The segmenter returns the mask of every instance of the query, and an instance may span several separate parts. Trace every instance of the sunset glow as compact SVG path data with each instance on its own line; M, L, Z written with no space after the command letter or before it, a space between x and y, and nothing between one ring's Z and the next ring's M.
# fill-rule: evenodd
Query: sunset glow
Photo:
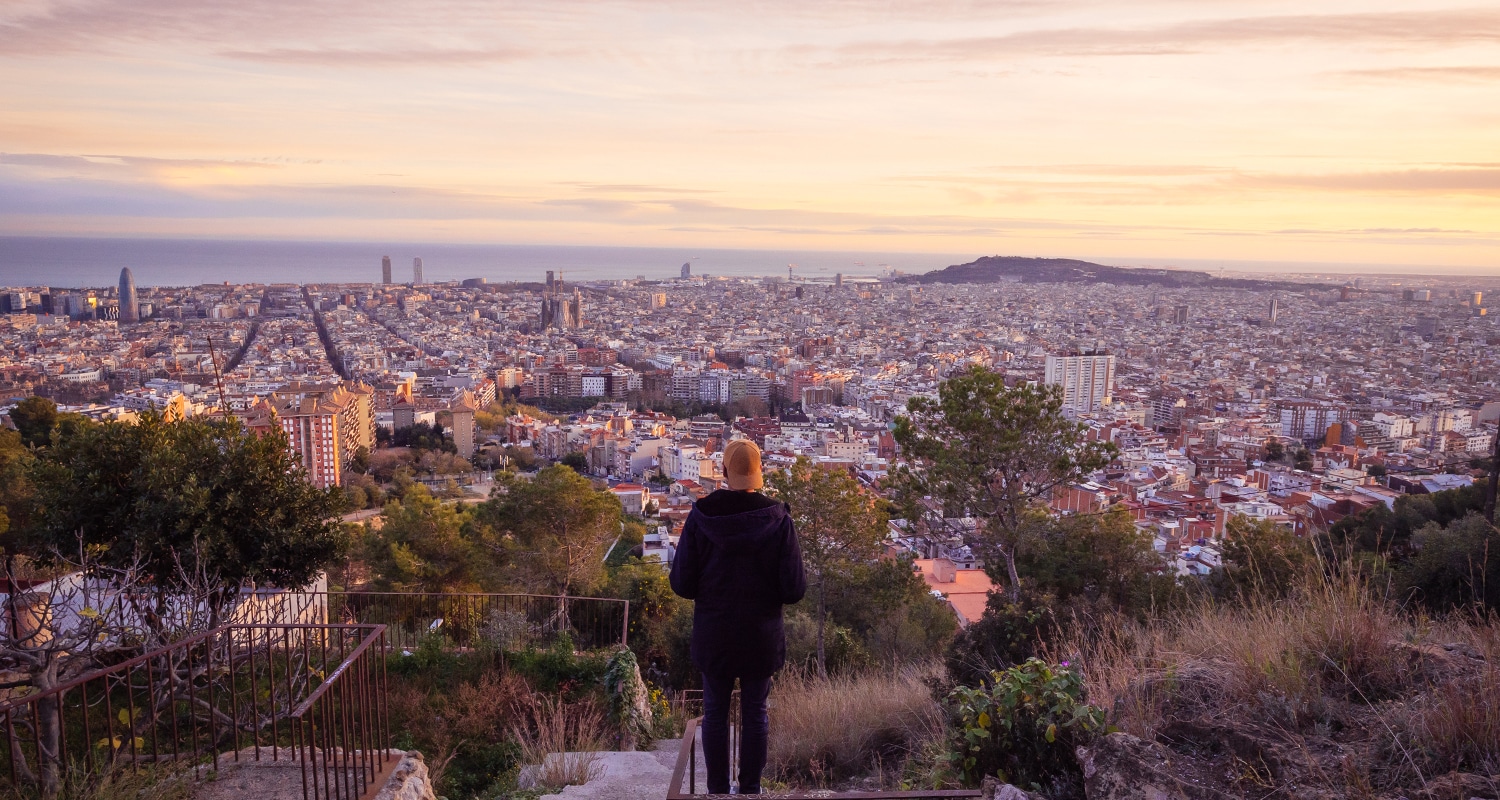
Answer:
M1103 257L1326 261L1500 268L1500 8L1404 0L1064 2L597 2L154 2L19 0L0 9L0 234L193 236L888 250Z

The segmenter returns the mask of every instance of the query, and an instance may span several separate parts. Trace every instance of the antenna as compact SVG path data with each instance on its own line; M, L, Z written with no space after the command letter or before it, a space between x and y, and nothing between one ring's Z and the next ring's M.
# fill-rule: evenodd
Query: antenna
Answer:
M210 355L216 381L217 389L219 394L222 413L228 418L229 412L221 375L214 348L211 334L207 338Z

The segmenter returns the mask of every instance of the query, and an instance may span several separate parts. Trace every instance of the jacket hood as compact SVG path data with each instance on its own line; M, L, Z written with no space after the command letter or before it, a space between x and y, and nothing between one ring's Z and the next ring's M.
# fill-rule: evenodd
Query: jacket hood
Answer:
M718 516L709 516L698 510L696 506L690 511L690 518L694 519L699 529L717 546L728 552L737 552L759 548L779 538L782 527L788 519L787 505L779 504L737 514Z

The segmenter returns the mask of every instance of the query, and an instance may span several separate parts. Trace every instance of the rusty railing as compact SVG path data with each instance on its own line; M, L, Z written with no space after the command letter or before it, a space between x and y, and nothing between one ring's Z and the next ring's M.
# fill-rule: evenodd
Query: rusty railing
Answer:
M394 767L386 705L385 628L379 625L235 624L216 628L102 668L43 691L13 690L0 699L0 795L52 797L69 788L82 792L118 771L164 770L161 779L176 779L189 772L197 780L237 762L266 760L300 765L304 800L357 800Z
M427 638L436 634L460 649L486 645L504 651L546 646L564 632L570 636L579 651L628 644L629 601L613 598L508 594L464 593L331 592L309 594L326 607L327 620L353 624L379 624L387 626L387 642L394 649L414 650Z

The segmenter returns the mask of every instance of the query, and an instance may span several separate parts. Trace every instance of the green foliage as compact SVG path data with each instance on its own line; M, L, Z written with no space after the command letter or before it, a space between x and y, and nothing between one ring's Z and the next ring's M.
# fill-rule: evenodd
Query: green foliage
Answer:
M1306 585L1307 578L1317 569L1316 556L1312 543L1289 530L1268 521L1251 521L1238 516L1228 523L1223 551L1222 567L1211 574L1208 580L1210 587L1220 597L1242 600L1255 596L1270 598L1286 597L1297 588Z
M1056 640L1063 629L1053 611L1049 598L1027 591L1014 601L1009 595L993 593L989 596L985 612L980 619L963 630L954 638L945 655L945 664L950 681L960 685L978 685L995 670L1007 668L1041 655L1045 645Z
M1086 703L1082 672L1065 662L1054 666L1038 659L1030 659L1006 671L992 673L989 681L976 687L958 687L947 698L955 719L952 758L968 785L975 786L987 775L1057 798L1063 796L1082 796L1081 774L1073 750L1105 731L1105 712Z
M972 515L979 520L976 543L987 562L1005 564L1007 588L1018 596L1021 581L1015 561L1027 511L1052 491L1110 463L1116 451L1110 443L1085 441L1082 426L1063 416L1060 386L1005 386L1004 375L976 366L939 384L937 398L915 397L908 402L908 413L897 420L894 434L911 463L893 473L893 484L905 517L941 535L945 519ZM939 509L932 513L926 498L936 501Z
M815 600L814 614L819 626L817 664L821 673L826 674L824 629L827 619L827 596L845 583L844 577L852 566L872 560L877 556L885 534L886 520L873 494L866 491L846 470L817 468L807 458L799 458L790 469L771 473L768 477L769 489L776 498L788 504L797 532L808 579L808 594Z
M621 648L611 655L606 665L603 681L605 692L608 698L610 718L619 728L624 741L638 747L649 742L656 727L650 696L646 684L642 679L635 655L629 649Z
M196 418L169 421L156 412L146 412L137 423L108 422L61 429L55 443L40 452L30 471L38 501L30 544L35 555L45 558L51 551L76 552L79 542L96 550L105 564L123 566L137 559L159 587L177 586L182 574L203 571L226 590L249 582L290 587L302 586L340 557L345 543L338 522L343 500L339 489L319 490L307 482L281 434L255 435L236 422Z
M378 590L442 592L476 591L481 588L480 576L485 562L463 530L469 514L458 505L442 503L420 485L412 485L399 500L390 500L385 507L383 526L371 532L365 544L366 561L370 568L374 587Z
M631 557L619 566L612 568L603 595L629 600L629 645L653 682L674 687L687 686L696 676L689 657L693 607L692 602L679 597L671 591L667 575L660 564Z
M871 660L888 665L925 661L942 651L957 630L957 620L944 600L932 596L926 583L905 559L876 559L844 565L830 587L827 603L828 617L835 625L847 631L859 649ZM815 598L806 598L796 607L810 613L815 612Z
M28 527L33 500L33 490L29 475L33 458L31 451L24 445L20 433L0 427L0 537L5 537L9 530L22 531ZM0 538L0 545L6 553L14 552L7 538Z
M1396 586L1403 594L1432 609L1443 610L1474 604L1492 609L1500 608L1500 533L1479 514L1472 513L1443 527L1432 521L1413 535L1413 556L1396 569Z
M608 492L596 490L591 482L568 467L557 465L539 471L532 479L501 475L491 499L476 508L472 532L477 545L505 560L515 581L541 594L576 595L599 585L603 581L606 550L620 533L622 510L618 499Z
M1035 508L1023 516L1023 536L1017 556L1017 566L1027 577L1029 591L1052 595L1057 601L1066 602L1079 598L1136 616L1167 602L1175 583L1171 578L1164 582L1154 579L1161 566L1161 557L1155 553L1150 535L1138 529L1129 513L1119 508L1106 513L1054 518ZM1003 581L1004 575L992 574L992 578Z
M1471 486L1429 494L1404 495L1396 499L1393 511L1380 504L1355 516L1345 518L1332 525L1325 541L1333 547L1328 555L1336 557L1348 550L1358 553L1378 554L1400 561L1410 555L1412 533L1432 522L1445 526L1471 512L1483 510L1484 490L1482 486Z
M397 429L393 433L392 442L395 447L408 447L420 451L437 451L451 453L456 453L457 449L452 440L444 435L442 428L426 422L418 422L411 426Z
M601 687L610 654L601 652L575 653L572 639L563 633L546 649L529 649L505 652L506 664L513 672L523 677L540 693L572 697Z
M52 431L56 425L60 416L55 403L47 398L32 396L23 400L11 409L9 415L24 444L33 447L41 447L49 444Z
M581 475L587 474L588 470L588 463L587 458L584 454L577 452L569 452L563 456L559 463L564 466L568 467Z

